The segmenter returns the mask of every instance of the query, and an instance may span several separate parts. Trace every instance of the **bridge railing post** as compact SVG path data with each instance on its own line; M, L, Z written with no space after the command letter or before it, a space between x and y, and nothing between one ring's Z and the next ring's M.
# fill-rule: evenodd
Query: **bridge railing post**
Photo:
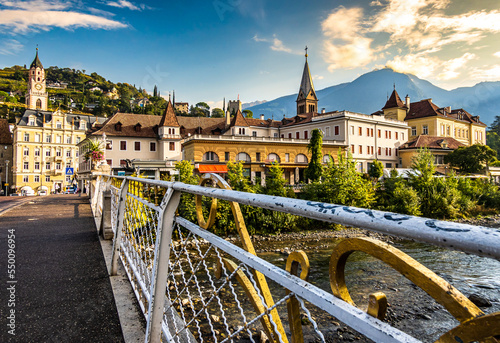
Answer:
M162 209L159 215L152 274L152 282L150 292L151 298L149 302L147 326L146 330L145 343L160 343L162 335L162 322L163 318L166 293L166 286L168 274L168 267L169 259L175 212L179 204L181 192L168 188L160 206Z
M105 240L109 240L113 238L113 232L111 224L111 210L112 212L111 203L111 199L112 195L110 190L106 190L102 192L102 208L101 219L99 227L99 231L102 235Z
M121 238L123 229L126 207L127 196L128 190L128 179L124 179L121 186L119 196L119 206L118 210L116 230L113 242L113 246L111 262L110 276L116 276L117 274L118 262L120 247Z

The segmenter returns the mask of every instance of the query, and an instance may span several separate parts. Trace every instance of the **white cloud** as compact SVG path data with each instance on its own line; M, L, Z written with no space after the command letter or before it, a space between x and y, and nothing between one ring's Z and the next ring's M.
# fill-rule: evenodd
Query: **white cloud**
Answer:
M405 73L409 73L417 75L420 77L426 77L434 74L435 70L441 65L441 61L436 57L432 57L424 56L416 54L408 54L403 56L397 56L392 60L386 63L387 66L395 71Z
M80 28L78 27L97 29L115 29L128 27L120 22L108 19L103 17L87 14L69 11L34 11L12 10L4 10L0 12L0 27L10 28L17 33L21 33L33 30L35 31L40 30L48 31L53 27L57 27L67 29Z
M314 75L312 76L313 80L320 80L324 79L324 77L320 75Z
M322 23L322 28L325 39L323 43L323 47L324 59L329 65L328 69L331 71L338 68L354 68L366 65L376 59L375 51L371 47L373 39L363 36L363 10L360 8L355 8L347 9L343 7L339 7L328 16Z
M441 80L447 80L459 78L460 74L459 70L463 70L467 62L478 57L474 54L470 53L466 53L460 57L443 62L442 69L443 71L436 77Z
M279 51L294 54L302 54L299 52L293 51L292 49L285 46L281 40L276 37L274 34L272 39L258 37L258 35L255 35L252 39L256 42L261 42L270 43L270 49L275 51Z
M62 2L56 0L52 1L38 0L33 0L31 1L0 1L0 5L7 7L18 9L28 10L33 11L56 10L63 10L71 6L71 1Z
M141 10L150 9L152 8L144 4L141 4L137 5L129 1L125 0L119 0L117 1L109 1L105 3L106 5L119 8L126 8L130 10L143 11Z
M5 55L14 55L21 51L23 49L23 45L18 41L14 39L7 39L0 41L0 54Z
M499 51L497 53L496 51L493 55L496 57L499 57L500 59L500 51Z
M493 65L488 67L480 68L474 68L472 72L478 79L495 81L500 80L500 65L496 64L498 65Z

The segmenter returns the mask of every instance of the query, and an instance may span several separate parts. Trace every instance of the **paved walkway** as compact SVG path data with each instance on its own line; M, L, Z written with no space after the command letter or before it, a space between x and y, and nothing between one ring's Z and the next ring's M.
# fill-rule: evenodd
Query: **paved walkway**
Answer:
M52 195L54 196L35 197L22 205L12 209L0 216L0 342L123 342L123 336L103 255L92 217L87 198L74 195ZM8 271L13 262L8 255L8 232L15 232L15 279L8 279ZM10 311L15 308L15 319L9 319ZM15 336L9 334L13 326L9 327L14 322ZM16 307L8 307L14 303Z

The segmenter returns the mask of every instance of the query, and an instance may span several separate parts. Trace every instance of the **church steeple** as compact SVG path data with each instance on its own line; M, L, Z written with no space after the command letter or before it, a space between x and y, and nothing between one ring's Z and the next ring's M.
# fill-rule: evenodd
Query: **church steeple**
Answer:
M36 48L36 55L33 61L30 66L29 74L28 87L28 91L25 98L26 100L27 109L43 110L47 110L48 100L48 94L46 91L46 87L45 72L42 64L39 58L38 53L38 48Z
M305 63L298 95L296 102L297 102L297 114L302 114L312 112L317 112L318 104L318 100L315 92L313 83L309 68L307 58L308 56L307 51L308 49L306 45L305 52Z

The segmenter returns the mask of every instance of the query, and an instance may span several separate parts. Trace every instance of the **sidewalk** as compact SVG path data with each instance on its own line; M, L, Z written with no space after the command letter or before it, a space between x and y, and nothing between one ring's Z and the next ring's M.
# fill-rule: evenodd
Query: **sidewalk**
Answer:
M113 295L103 255L91 213L87 198L74 195L58 195L56 196L35 197L22 205L10 210L0 217L0 342L124 342ZM15 234L15 254L9 255L8 234ZM15 274L7 272L15 269ZM15 310L13 316L10 310Z

